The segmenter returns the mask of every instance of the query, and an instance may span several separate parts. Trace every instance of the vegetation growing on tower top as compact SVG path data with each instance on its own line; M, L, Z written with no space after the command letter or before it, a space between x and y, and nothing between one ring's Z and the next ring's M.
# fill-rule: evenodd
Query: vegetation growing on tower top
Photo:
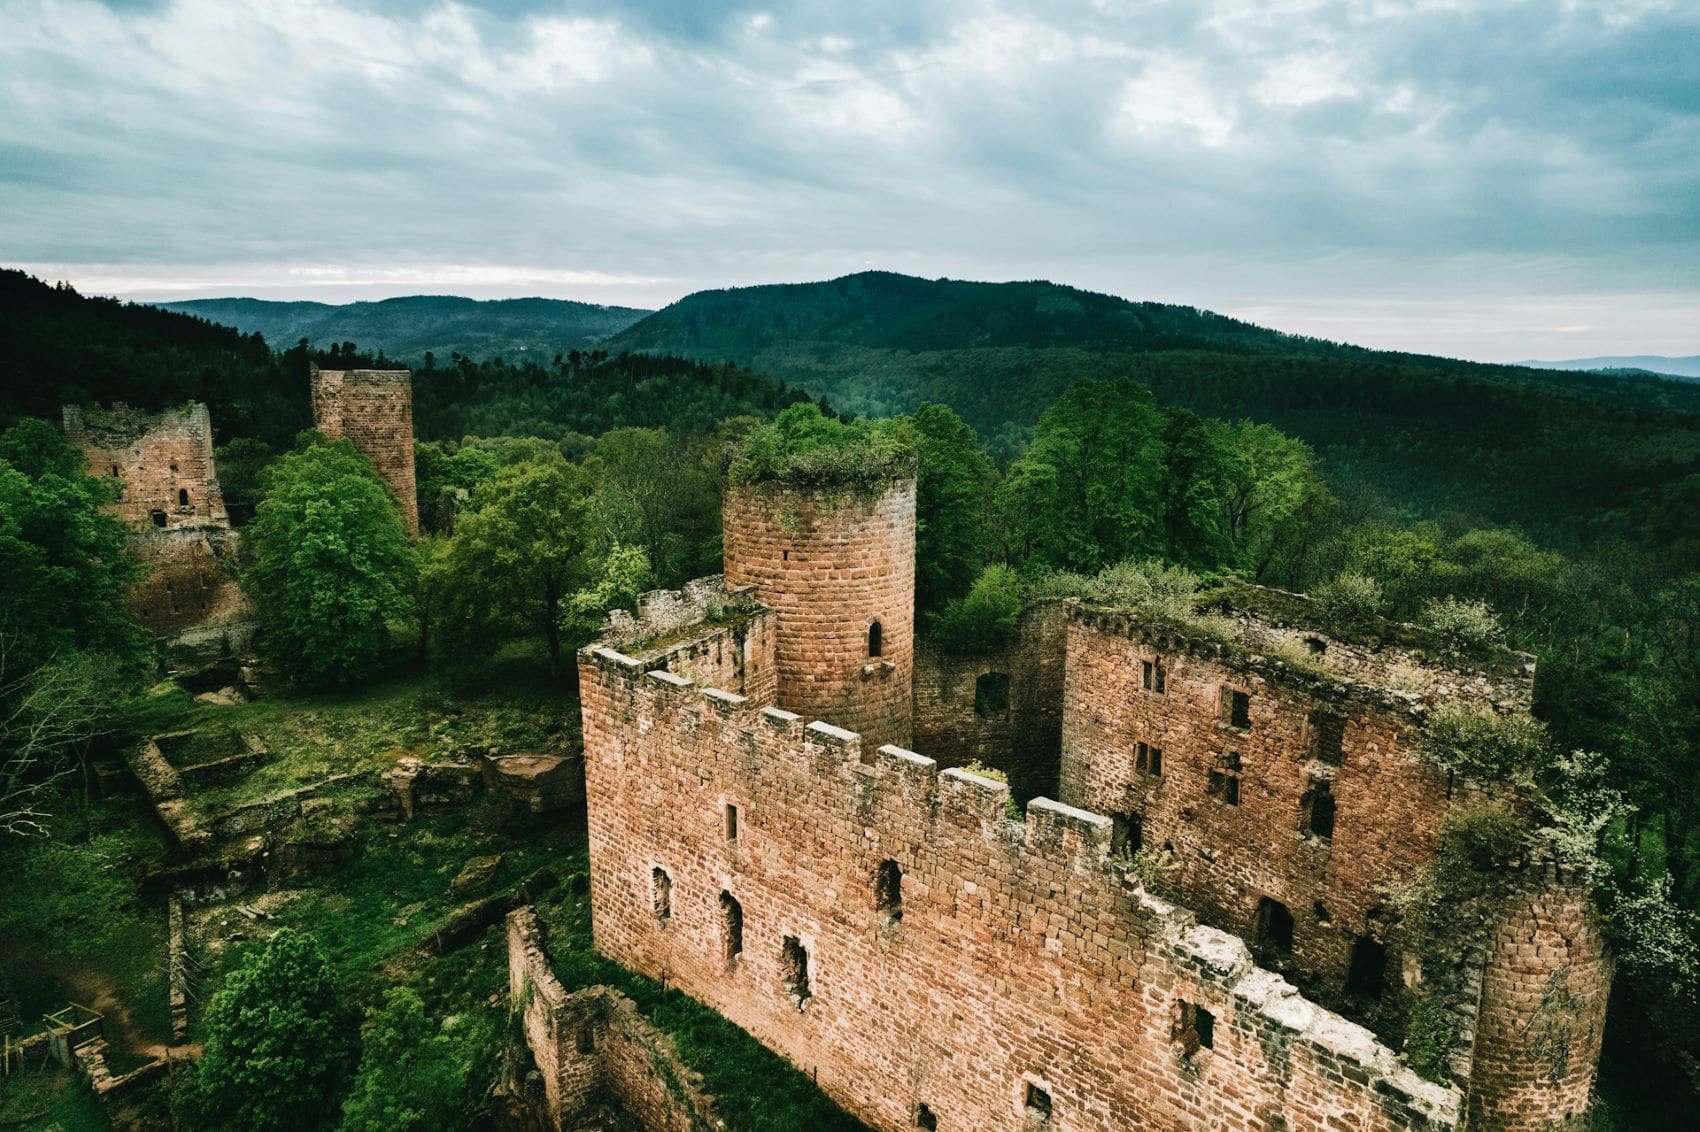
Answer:
M823 413L815 403L801 403L786 408L771 422L752 429L732 452L727 477L732 485L774 482L809 488L875 488L915 473L915 450L892 421L846 421Z

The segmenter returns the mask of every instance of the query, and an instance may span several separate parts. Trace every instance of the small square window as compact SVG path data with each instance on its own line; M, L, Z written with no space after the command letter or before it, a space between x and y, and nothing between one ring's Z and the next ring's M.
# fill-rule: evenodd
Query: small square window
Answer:
M1183 1056L1190 1058L1201 1049L1213 1049L1215 1016L1207 1009L1184 1001L1178 1001L1172 1038L1181 1045Z
M1029 1127L1050 1125L1052 1113L1052 1100L1049 1092L1037 1085L1030 1082L1025 1085L1024 1104Z

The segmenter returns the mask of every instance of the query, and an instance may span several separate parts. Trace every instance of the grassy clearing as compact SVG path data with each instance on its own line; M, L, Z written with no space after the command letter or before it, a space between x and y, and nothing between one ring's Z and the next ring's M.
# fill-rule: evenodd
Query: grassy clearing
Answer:
M56 1069L49 1071L15 1073L0 1079L0 1127L28 1132L55 1130L59 1132L106 1132L110 1127L93 1093L82 1080L69 1072Z
M203 816L317 782L336 774L386 768L401 757L448 758L464 747L495 746L507 751L544 750L557 747L578 733L577 699L548 678L539 645L515 641L478 674L477 683L453 681L438 673L404 669L351 689L281 692L234 707L197 703L169 687L145 703L128 725L132 731L227 727L259 737L271 753L266 762L233 784L196 790L190 802Z
M537 908L548 930L549 951L555 971L569 991L596 984L611 985L632 998L641 1014L675 1039L682 1061L703 1076L705 1088L716 1097L727 1127L742 1132L793 1132L799 1128L823 1132L854 1132L865 1127L833 1103L804 1073L715 1011L676 989L663 990L656 981L629 971L594 952L587 884L589 855L582 843L560 859L560 869L570 879Z

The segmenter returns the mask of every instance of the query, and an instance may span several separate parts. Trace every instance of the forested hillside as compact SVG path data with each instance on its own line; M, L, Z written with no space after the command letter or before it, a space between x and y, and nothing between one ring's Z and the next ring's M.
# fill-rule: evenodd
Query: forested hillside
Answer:
M457 353L478 358L536 359L544 361L576 349L592 347L651 313L643 310L545 298L523 298L483 301L455 296L425 295L341 304L269 301L249 298L220 298L157 304L164 309L188 314L262 336L276 344L289 347L304 338L319 349L336 342L353 341L413 365L421 364L429 352L444 360Z
M51 287L19 271L0 271L0 425L29 415L57 422L64 402L124 402L150 411L194 400L208 403L219 443L243 436L280 449L311 424L307 377L309 360L329 368L398 365L379 347L372 354L337 342L326 349L273 350L265 338L151 306L83 296L68 287ZM778 381L739 368L675 358L569 350L562 357L514 363L448 355L430 358L415 372L415 428L421 440L458 440L465 436L595 434L625 426L709 429L726 417L770 414L809 396Z
M1668 550L1683 562L1693 562L1697 547L1686 529L1700 485L1700 386L1658 379L1554 372L1376 351L1283 334L1191 308L1132 302L1045 283L982 284L868 273L817 284L758 287L693 294L615 337L610 348L661 350L739 362L803 387L848 410L877 415L906 412L928 399L949 404L973 424L1000 458L1012 458L1041 410L1078 380L1130 378L1151 388L1159 399L1210 416L1251 418L1274 424L1315 446L1330 477L1349 496L1369 492L1399 510L1432 517L1516 524L1555 544L1578 547L1609 535Z

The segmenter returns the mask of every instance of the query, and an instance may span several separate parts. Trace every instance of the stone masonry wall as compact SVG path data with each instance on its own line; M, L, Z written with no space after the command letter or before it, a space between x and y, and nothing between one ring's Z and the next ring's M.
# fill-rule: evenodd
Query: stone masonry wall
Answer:
M1063 732L1062 799L1070 804L1137 820L1140 842L1149 850L1171 849L1173 860L1163 886L1206 921L1256 942L1262 900L1276 900L1291 916L1290 955L1267 955L1322 1001L1345 1007L1354 945L1365 937L1388 948L1382 987L1389 996L1399 989L1399 940L1382 888L1407 877L1433 854L1442 820L1456 793L1443 773L1410 753L1421 732L1421 697L1332 682L1260 663L1232 650L1188 640L1120 613L1080 608L1070 622ZM1317 835L1307 823L1307 810L1324 786L1335 807L1331 837ZM1224 713L1223 696L1235 691L1248 693L1249 726L1234 726ZM1162 665L1164 692L1142 687L1145 663ZM1160 750L1160 774L1138 764L1140 744ZM1379 995L1359 994L1352 1005L1372 1017ZM1336 737L1336 754L1322 748L1330 728ZM1237 804L1225 780L1237 777ZM1222 765L1237 754L1237 771Z
M686 989L792 1060L857 1117L879 1129L915 1128L923 1104L942 1129L1108 1132L1126 1129L1437 1129L1458 1127L1459 1092L1420 1080L1367 1031L1308 1002L1276 974L1254 967L1242 942L1145 893L1109 856L1110 820L1042 798L1030 802L1025 823L1008 818L1009 788L888 745L875 750L853 733L707 689L603 648L580 653L595 938L604 955ZM737 825L726 823L726 798L741 799Z
M681 1062L671 1040L638 1014L634 1002L611 988L596 985L568 994L552 972L535 912L528 906L508 913L507 936L511 1001L521 1010L521 1029L543 1080L550 1124L557 1129L570 1124L607 1094L651 1132L703 1132L721 1127L712 1098L703 1092L698 1076Z
M602 638L645 662L646 667L662 667L697 682L732 691L763 705L774 704L777 694L777 628L773 611L754 602L752 587L727 588L721 575L692 580L680 591L656 590L640 595L637 618L617 609L611 613Z
M73 405L63 407L63 424L68 440L82 448L88 458L90 474L121 479L124 491L114 510L132 531L230 525L213 460L212 426L206 405L198 403L157 414L147 414L117 403L110 410L88 409Z
M759 600L773 609L777 620L778 706L814 719L829 719L863 734L871 743L911 743L914 639L915 487L913 479L893 485L873 499L853 491L812 492L771 483L728 489L724 502L725 571L728 586L754 586ZM870 630L878 624L878 656L870 655Z
M1507 912L1492 938L1479 1007L1468 1110L1472 1128L1506 1128L1579 1129L1589 1127L1586 1115L1599 1054L1612 970L1585 881L1547 864L1534 871L1505 899Z
M978 761L1007 773L1016 797L1058 796L1067 622L1067 606L1059 600L1030 604L1021 616L1014 643L997 653L965 656L945 652L921 640L917 642L914 685L914 746L946 768ZM983 678L1007 678L1007 697L1003 711L996 711L996 683L986 686Z
M130 529L129 551L149 569L129 597L141 626L155 632L171 633L232 621L246 613L247 605L228 565L236 559L238 536L230 527L214 462L210 417L206 405L197 404L152 415L117 404L109 410L63 407L65 435L87 455L91 474L122 480L122 495L112 509Z
M413 444L414 440L410 370L365 370L333 371L314 368L311 377L311 397L316 428L332 439L346 437L373 465L392 490L410 535L417 538L419 527Z

